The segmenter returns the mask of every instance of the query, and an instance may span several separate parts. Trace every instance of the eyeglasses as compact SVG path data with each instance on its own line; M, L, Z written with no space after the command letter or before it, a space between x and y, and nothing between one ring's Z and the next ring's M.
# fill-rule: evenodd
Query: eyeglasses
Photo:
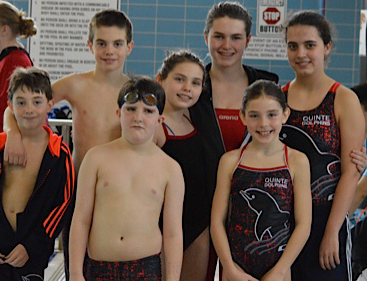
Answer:
M125 95L123 99L127 104L133 104L141 100L147 105L152 106L157 106L157 99L155 95L151 93L148 93L140 94L136 92L130 92L126 94Z

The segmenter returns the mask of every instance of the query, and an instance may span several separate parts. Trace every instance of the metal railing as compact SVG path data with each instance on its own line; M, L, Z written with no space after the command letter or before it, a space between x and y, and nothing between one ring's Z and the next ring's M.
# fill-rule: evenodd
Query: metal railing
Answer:
M70 134L72 126L72 120L70 119L57 119L49 118L48 121L49 126L61 126L62 128L61 134L63 138L64 141L69 145L70 145Z

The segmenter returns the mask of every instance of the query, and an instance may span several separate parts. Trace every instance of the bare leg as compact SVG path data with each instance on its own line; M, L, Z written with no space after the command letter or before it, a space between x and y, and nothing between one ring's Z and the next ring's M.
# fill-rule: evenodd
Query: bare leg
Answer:
M181 275L181 281L205 281L206 277L209 257L209 231L208 226L190 245L184 252L183 263Z

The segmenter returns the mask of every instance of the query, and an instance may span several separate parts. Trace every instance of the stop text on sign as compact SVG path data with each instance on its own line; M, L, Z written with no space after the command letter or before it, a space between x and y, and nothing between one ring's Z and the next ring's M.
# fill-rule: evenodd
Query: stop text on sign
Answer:
M279 11L275 8L269 7L263 13L263 20L268 24L276 24L280 19L281 15Z

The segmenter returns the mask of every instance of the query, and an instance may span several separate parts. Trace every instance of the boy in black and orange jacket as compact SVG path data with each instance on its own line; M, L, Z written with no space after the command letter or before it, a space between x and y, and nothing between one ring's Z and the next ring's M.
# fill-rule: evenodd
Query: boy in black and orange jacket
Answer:
M44 271L53 252L55 239L61 231L74 189L74 169L70 151L60 136L55 135L49 127L43 125L49 111L53 105L51 85L48 74L42 70L34 68L23 69L19 68L12 73L9 89L8 104L15 117L22 136L22 140L27 142L27 161L25 166L16 166L4 162L4 149L7 136L3 133L0 134L0 269L0 280L8 281L19 280L27 280L31 277L43 280Z

